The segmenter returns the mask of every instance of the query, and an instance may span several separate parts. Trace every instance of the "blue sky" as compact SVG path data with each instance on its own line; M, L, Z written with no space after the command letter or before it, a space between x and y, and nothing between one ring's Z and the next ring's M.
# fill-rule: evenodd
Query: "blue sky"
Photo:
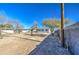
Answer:
M55 18L60 19L61 13L61 11L60 6L61 8L60 4L56 3L57 4L53 3L30 3L32 4L28 3L23 3L25 4L19 3L20 4L16 3L17 4L13 3L15 4L10 4L6 3L8 4L0 4L0 12L4 11L4 12L8 17L13 18L15 18L12 20L18 19L25 28L30 28L35 20L36 21L37 21L39 25L39 27L42 27L41 22L42 24L43 19L50 18ZM64 9L65 7L65 18L71 19L73 22L77 22L79 18L79 4L65 4Z

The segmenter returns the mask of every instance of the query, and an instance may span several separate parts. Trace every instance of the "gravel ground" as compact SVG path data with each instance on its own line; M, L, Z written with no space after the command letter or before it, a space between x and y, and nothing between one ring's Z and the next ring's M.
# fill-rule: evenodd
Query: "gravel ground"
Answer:
M44 39L44 41L40 43L41 44L37 46L34 50L29 53L29 55L70 55L69 51L68 50L68 49L61 47L61 45L59 39L55 36L49 35L48 37Z
M45 36L41 36L43 37L39 36L34 35L36 36L30 36L28 33L24 34L23 33L19 34L15 34L3 33L3 39L0 39L0 55L22 55L27 54L33 50L35 47L36 49L36 45L37 45L42 41ZM28 34L28 35L27 36L27 34Z

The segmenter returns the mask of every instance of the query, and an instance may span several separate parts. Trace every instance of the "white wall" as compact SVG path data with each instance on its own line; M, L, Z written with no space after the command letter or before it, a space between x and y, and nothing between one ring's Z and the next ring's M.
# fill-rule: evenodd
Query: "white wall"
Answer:
M2 30L2 32L10 33L14 33L14 31L12 30Z
M24 30L21 32L25 33L29 31L28 30Z
M10 33L14 33L14 31L12 30L2 30L2 32ZM29 32L26 30L21 31L24 33Z
M64 37L66 46L68 47L70 52L76 55L79 55L79 28L73 28L69 29L65 29L64 32ZM59 30L58 30L56 31L55 32L55 33L59 33Z
M79 28L74 28L76 29L71 29L67 31L65 31L65 39L67 43L67 46L68 44L72 53L77 54L79 55Z

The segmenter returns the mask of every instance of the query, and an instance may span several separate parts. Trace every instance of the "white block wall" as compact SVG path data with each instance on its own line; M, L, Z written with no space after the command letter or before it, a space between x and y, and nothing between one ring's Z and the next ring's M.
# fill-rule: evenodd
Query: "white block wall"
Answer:
M66 29L64 30L64 34L65 38L64 36L65 40L65 43L68 48L69 46L69 51L74 54L77 55L79 55L79 28L74 28L76 29L71 28L73 29ZM59 31L55 32L58 33L59 33Z
M65 39L70 48L71 52L74 54L79 54L79 28L74 28L76 29L71 29L67 31L65 31Z
M14 33L14 31L12 30L2 30L2 32L10 33ZM21 31L24 33L29 32L26 30Z
M12 30L2 30L2 32L10 33L14 33L14 31Z

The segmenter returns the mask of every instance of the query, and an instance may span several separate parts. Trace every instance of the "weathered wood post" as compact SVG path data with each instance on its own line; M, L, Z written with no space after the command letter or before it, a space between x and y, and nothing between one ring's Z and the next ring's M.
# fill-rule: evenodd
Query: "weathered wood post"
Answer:
M64 3L61 3L61 39L62 47L65 47L64 35Z

